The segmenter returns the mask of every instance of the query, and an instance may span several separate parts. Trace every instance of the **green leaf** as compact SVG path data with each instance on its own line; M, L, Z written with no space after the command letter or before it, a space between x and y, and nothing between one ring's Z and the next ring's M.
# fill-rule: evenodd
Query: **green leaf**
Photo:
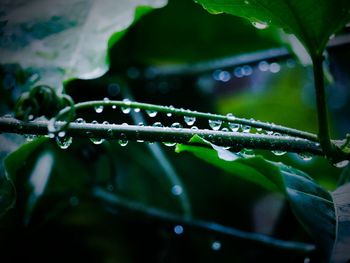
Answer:
M4 175L0 175L0 216L1 216L14 206L16 198L15 189L11 181L8 177Z
M176 149L177 153L185 151L193 153L198 157L220 168L233 175L241 177L258 184L268 189L274 189L282 193L286 198L290 204L294 213L307 232L311 235L323 250L328 259L331 253L335 237L335 219L334 208L332 198L328 192L316 183L313 179L303 172L287 166L281 163L277 163L266 160L259 156L248 158L239 158L239 156L229 151L208 142L195 135L188 144L179 144Z
M344 263L349 262L350 258L349 247L350 249L350 183L348 183L340 187L333 192L332 193L334 204L336 210L337 228L336 239L333 250L331 261L333 263Z
M39 69L49 77L55 74L56 82L60 82L65 79L74 77L87 78L92 78L102 75L108 69L107 52L109 39L113 33L120 32L109 40L113 43L119 39L124 31L137 19L143 14L149 11L151 7L158 8L166 5L166 0L137 0L133 1L125 0L113 0L101 1L95 0L51 1L39 0L37 1L8 1L1 5L0 19L2 22L0 44L0 63L18 63L25 68L30 67Z
M329 39L336 31L343 27L350 18L350 1L346 0L321 0L305 0L301 1L297 0L195 0L211 13L219 13L223 12L249 19L253 23L257 23L257 28L263 28L269 25L280 27L287 32L295 35L303 44L308 51L312 56L322 54Z

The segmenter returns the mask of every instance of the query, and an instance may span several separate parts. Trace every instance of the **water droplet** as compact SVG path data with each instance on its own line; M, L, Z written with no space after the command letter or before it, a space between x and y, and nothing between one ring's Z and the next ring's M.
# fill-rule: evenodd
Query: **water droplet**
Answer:
M183 190L181 186L179 185L174 185L171 190L172 194L177 196L182 194Z
M243 72L242 67L237 67L235 68L233 73L236 78L242 78L244 76Z
M138 125L139 126L143 127L144 126L145 126L143 122L139 122Z
M278 63L274 62L275 63L271 63L269 67L271 73L278 73L280 71L281 67Z
M66 149L71 145L73 140L72 137L67 136L65 137L61 137L57 136L56 138L56 142L58 146L62 149Z
M347 160L345 160L334 164L334 166L338 168L342 168L346 167L349 163L349 161Z
M181 124L177 122L176 122L172 124L171 123L171 128L175 129L179 129L183 128Z
M104 108L102 105L99 105L94 107L96 113L102 113Z
M215 70L213 73L213 78L218 81L227 82L231 79L231 74L227 71L219 70Z
M243 126L242 127L242 131L245 133L249 133L251 130L251 126L245 125Z
M176 142L163 142L164 145L170 147L172 147L176 145Z
M54 133L50 133L49 131L48 136L48 137L52 139L55 138L55 134Z
M37 136L35 135L29 134L25 134L24 136L26 140L26 141L30 142L37 138Z
M173 114L169 112L165 114L168 116L166 117L171 117L172 115Z
M252 24L255 28L262 30L262 29L266 29L268 26L269 25L265 22L257 21L253 21Z
M102 100L106 103L110 103L110 99L107 97L106 97Z
M131 106L131 101L128 99L123 99L123 103L124 102L126 106L121 107L122 112L125 114L131 113L129 112L131 111L130 107L128 107L130 104Z
M103 121L103 123L101 124L105 125L109 125L109 122L107 121Z
M219 130L221 126L222 122L221 120L209 120L208 123L209 121L209 126L214 130Z
M151 126L156 127L163 127L162 123L160 122L156 122Z
M273 153L273 154L277 156L281 156L287 153L285 152L287 151L283 151L275 150L271 152Z
M259 70L264 72L268 71L270 67L269 68L269 63L265 61L261 61L258 65Z
M196 117L192 116L184 116L184 120L185 122L188 126L192 126L195 122L196 121Z
M74 123L83 124L87 122L82 118L78 118L74 121L76 122Z
M303 160L304 161L308 161L312 160L312 156L313 158L312 154L305 152L300 153L298 154L299 158Z
M128 143L128 141L125 135L123 134L121 134L121 137L118 141L119 145L123 147L125 147Z
M253 70L251 66L247 65L246 65L242 67L242 74L245 76L250 76L253 72Z
M238 153L243 157L246 158L256 157L255 156L254 150L245 148L243 149Z
M65 131L61 131L58 133L58 137L62 138L65 137L66 133Z
M216 251L220 250L221 248L221 243L218 241L214 241L211 246L212 249Z
M116 105L112 105L112 109L116 109L118 107Z
M91 142L92 142L97 145L102 144L105 140L101 138L90 138Z
M34 115L30 114L29 116L28 114L28 120L30 121L34 119Z
M231 113L227 113L229 114L226 114L226 118L227 117L229 121L233 121L237 118Z
M70 196L69 202L71 206L78 206L80 201L79 201L78 197L74 196L72 196L71 198Z
M192 126L191 129L192 130L198 130L200 129L196 126Z
M151 116L151 118L156 116L158 112L156 111L150 110L146 110L146 114L147 113L150 118Z
M179 235L183 234L184 230L182 226L180 225L176 225L174 228L174 230L175 234Z
M224 128L223 127L221 131L225 132L229 132L229 129L225 127Z
M140 108L134 108L134 112L138 113L139 111L140 113Z
M241 125L236 123L229 122L228 124L230 128L233 132L236 132L240 129Z

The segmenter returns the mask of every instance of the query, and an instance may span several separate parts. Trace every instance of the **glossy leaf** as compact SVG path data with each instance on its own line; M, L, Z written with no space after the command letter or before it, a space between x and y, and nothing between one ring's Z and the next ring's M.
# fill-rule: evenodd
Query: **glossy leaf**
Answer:
M124 0L107 0L61 1L57 0L53 1L39 0L35 1L7 1L1 4L0 11L1 30L0 47L0 63L18 63L25 68L30 67L37 68L44 71L57 70L55 74L64 79L73 77L92 78L102 75L108 68L106 56L108 47L108 40L114 32L123 32L137 19L152 8L161 7L166 4L166 0L138 0L134 1ZM110 40L112 44L121 37L122 33L114 35Z
M193 153L198 157L220 168L233 175L244 178L260 185L263 187L273 188L285 195L291 206L294 213L307 232L311 235L323 250L327 257L330 257L335 236L335 216L332 198L328 192L317 184L313 179L306 174L293 168L280 163L276 163L266 160L259 156L248 158L241 158L236 154L210 143L195 135L188 144L181 144L177 146L176 151L181 152L187 151Z
M350 236L349 238L350 232L350 183L348 183L340 187L333 192L332 193L334 204L336 210L337 224L337 228L336 239L333 250L331 262L334 263L346 263L350 261L350 255L349 251L350 245Z
M262 29L270 25L283 28L286 32L294 34L300 40L311 55L321 55L330 37L338 30L345 25L350 18L350 2L347 0L321 0L305 0L303 1L295 0L206 0L195 0L211 13L219 13L223 12L249 19L253 23L255 23L256 27Z

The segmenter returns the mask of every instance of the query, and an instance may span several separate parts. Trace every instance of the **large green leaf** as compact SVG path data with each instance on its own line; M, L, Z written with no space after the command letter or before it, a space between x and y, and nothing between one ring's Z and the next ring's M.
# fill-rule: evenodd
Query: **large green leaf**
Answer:
M123 32L137 19L152 8L161 7L166 4L166 0L106 0L102 1L96 0L82 0L65 1L57 0L53 1L37 0L21 1L5 1L0 7L1 32L0 37L0 63L18 63L22 66L40 69L50 77L53 73L56 79L49 81L58 83L63 79L74 77L87 78L92 78L102 75L107 69L108 65L106 57L108 46L108 40L114 32ZM122 34L120 33L112 37L110 41L114 42L118 40Z
M335 217L334 206L331 195L324 189L317 184L314 180L304 173L281 163L276 163L268 161L258 156L250 158L241 158L236 154L210 143L195 135L188 144L179 144L176 149L177 153L185 151L193 153L198 157L224 170L229 173L249 180L269 189L273 188L285 195L291 206L296 216L307 232L312 236L322 249L326 257L329 258L331 254L335 237Z
M346 23L350 18L350 1L346 0L302 0L304 1L296 0L195 0L211 13L219 13L224 12L246 18L250 20L261 28L271 25L283 28L286 32L294 34L304 45L311 55L318 55L322 53L330 37Z

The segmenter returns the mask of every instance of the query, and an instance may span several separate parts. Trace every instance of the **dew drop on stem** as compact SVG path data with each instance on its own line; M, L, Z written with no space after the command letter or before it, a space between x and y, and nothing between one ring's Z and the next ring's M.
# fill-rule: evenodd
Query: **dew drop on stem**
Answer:
M172 194L177 196L182 194L183 190L181 186L179 185L175 185L171 188L171 192Z
M85 124L87 122L82 118L77 118L75 121L75 123L81 124Z
M220 129L222 122L221 120L209 120L208 123L209 121L209 125L213 130L217 130L216 131Z
M156 111L150 110L146 110L147 115L152 118L156 116L158 112Z
M216 251L220 250L221 248L221 243L218 241L214 241L211 246L212 249Z
M176 142L163 142L164 145L170 147L172 147L176 145Z
M228 125L230 129L234 132L236 132L240 129L241 125L236 123L229 122Z
M163 127L162 123L160 122L156 122L151 126L156 127Z
M125 135L123 134L121 134L121 136L119 140L118 141L119 145L123 147L127 146L128 142L128 141Z
M298 153L298 157L302 160L304 161L308 161L312 160L313 157L312 154L305 152L300 152L302 153Z
M183 234L184 230L184 228L180 225L176 225L174 228L174 233L178 235L179 235Z
M349 163L349 160L343 160L343 161L333 164L336 168L342 168L346 167Z
M91 142L97 145L102 144L105 140L101 138L90 138Z
M192 116L194 117L190 116L184 116L184 120L185 122L188 126L192 126L195 122L196 121L196 117Z
M242 127L242 131L245 133L249 133L251 130L251 126L245 125L243 126Z
M177 122L176 122L172 124L171 123L171 128L175 129L179 129L183 128L181 124Z
M94 107L96 113L102 113L104 108L102 105L99 105Z
M57 145L62 149L66 149L71 145L73 140L72 137L68 136L62 137L56 136L55 140L56 140Z

